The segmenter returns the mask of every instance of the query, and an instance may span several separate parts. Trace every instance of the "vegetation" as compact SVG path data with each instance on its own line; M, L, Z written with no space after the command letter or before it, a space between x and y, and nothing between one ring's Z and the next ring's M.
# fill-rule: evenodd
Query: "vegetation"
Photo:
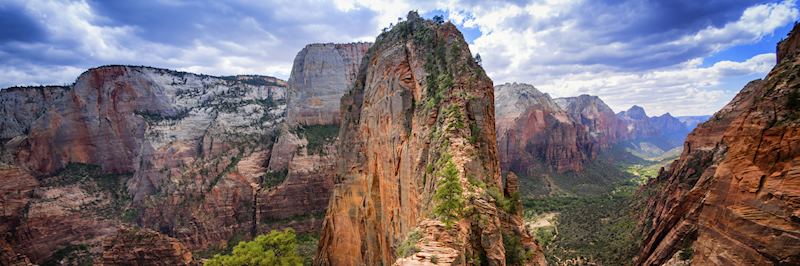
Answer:
M621 265L631 264L640 241L640 237L636 228L635 215L636 211L632 206L634 191L638 188L635 183L619 186L610 193L594 196L559 196L540 199L529 199L525 201L525 217L528 221L542 214L554 212L558 214L554 227L542 227L534 231L534 235L543 247L548 262L555 264L570 259L580 258L591 263L596 263L602 265Z
M44 266L67 265L92 265L92 257L89 253L89 248L86 244L74 245L70 244L58 250L51 255L52 256L40 265Z
M127 173L117 174L105 174L100 166L91 164L75 163L70 163L65 167L58 171L55 175L43 178L41 184L44 186L67 186L76 185L87 192L98 195L105 195L111 199L110 204L91 205L89 208L101 216L109 218L114 217L122 217L124 222L134 222L138 216L138 210L130 207L132 199L128 192L125 183L132 175Z
M338 136L339 128L339 124L333 124L331 125L323 125L299 126L292 131L298 136L306 139L308 143L306 147L308 154L315 154L326 155L324 148L325 146L334 142Z
M313 265L313 260L316 255L317 248L319 241L319 233L304 233L302 234L298 234L297 238L298 240L298 251L299 255L303 258L303 265Z
M262 186L266 188L274 187L280 184L285 180L288 175L288 169L289 168L277 171L268 171L265 175L262 182Z
M526 251L520 239L519 235L511 234L504 232L502 235L504 248L506 252L506 265L522 265L526 262L531 258L531 254Z
M800 109L800 89L798 88L793 88L789 93L787 97L787 101L786 105L789 110L796 110Z
M215 266L273 265L302 265L304 260L298 253L298 244L295 232L291 229L287 229L282 232L272 230L269 234L257 236L253 241L247 241L239 242L233 249L230 255L216 255L212 258L206 261L204 265Z
M412 255L419 251L416 245L422 236L420 232L416 230L412 230L409 234L405 240L397 247L396 252L397 257L407 257Z
M434 208L434 214L441 219L448 226L452 226L455 220L461 217L462 212L465 206L463 195L463 189L460 183L457 169L451 158L449 156L444 164L444 168L440 170L439 179L434 196L436 204Z

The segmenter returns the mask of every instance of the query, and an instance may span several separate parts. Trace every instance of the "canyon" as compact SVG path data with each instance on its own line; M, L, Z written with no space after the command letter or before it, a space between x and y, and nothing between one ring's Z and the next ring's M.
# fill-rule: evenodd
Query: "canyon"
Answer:
M595 206L633 210L613 219L604 216L590 222L603 224L637 221L622 230L638 233L642 241L621 242L638 253L623 265L800 265L800 172L797 159L800 154L800 80L800 27L777 45L777 66L763 79L750 82L729 104L712 116L673 117L670 113L651 117L638 105L616 113L596 95L554 98L525 83L493 84L460 32L452 23L425 19L413 12L378 36L374 42L307 44L295 57L288 80L259 75L213 76L142 66L111 65L89 69L68 86L9 87L0 93L0 265L200 265L205 258L228 251L239 242L276 229L290 228L312 240L316 253L303 254L315 265L546 265L553 262L542 237L531 232L529 207L561 200L600 200ZM640 176L642 187L622 166L645 163L657 165L657 176ZM618 196L622 184L635 187L629 200L603 201ZM595 263L581 256L557 261L561 264ZM555 225L562 209L540 213Z
M338 126L338 99L350 85L360 60L370 43L311 44L298 54L298 64L288 82L265 76L239 76L217 77L146 67L108 66L91 69L80 76L72 86L16 87L0 91L2 135L0 175L7 181L2 183L2 231L3 263L42 263L80 257L82 261L149 264L174 258L177 264L192 264L192 251L195 258L205 257L270 229L290 227L299 232L315 232L319 230L332 185L334 143ZM143 229L134 238L152 239L139 244L107 245L109 240L131 231L130 226ZM159 255L147 260L132 261L124 253L137 248L146 253L150 248ZM318 132L319 128L327 130L333 128L334 133Z
M800 29L796 24L789 36L777 45L778 63L765 78L750 82L727 105L698 127L687 137L681 156L643 188L647 206L641 216L641 226L643 233L643 244L636 265L677 265L681 263L696 265L800 265L800 171L798 165L800 154L800 120L798 114L800 59L797 55Z
M324 223L316 265L429 265L434 264L545 265L541 251L523 226L518 203L513 200L517 188L512 177L504 182L500 174L495 141L493 91L492 82L472 56L463 37L453 24L424 20L415 12L410 12L407 18L379 36L365 57L354 86L342 99L342 121L339 136L336 182Z

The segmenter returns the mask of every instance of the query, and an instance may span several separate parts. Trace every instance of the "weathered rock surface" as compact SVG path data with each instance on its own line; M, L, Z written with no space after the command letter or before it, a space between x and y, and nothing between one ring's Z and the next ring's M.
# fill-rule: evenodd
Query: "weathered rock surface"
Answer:
M643 217L644 244L637 263L643 265L657 265L687 260L696 265L800 265L800 148L800 97L799 86L800 60L791 52L798 49L797 39L800 29L796 25L789 37L778 45L779 62L765 79L751 82L729 103L709 120L696 128L687 138L680 158L645 187L652 195L648 200L648 211Z
M5 140L20 136L27 135L34 121L41 116L52 103L59 100L68 91L69 87L61 86L49 86L45 87L14 87L0 90L0 140Z
M514 83L495 86L495 110L497 122L498 149L502 169L529 176L533 175L530 171L550 170L560 173L568 171L581 171L585 162L592 159L596 156L596 150L583 125L577 123L546 94L540 92L531 85Z
M412 11L407 21L401 22L390 31L380 35L365 57L355 85L342 99L342 121L339 135L336 183L324 223L316 263L323 265L385 265L394 264L411 265L431 261L432 256L449 260L455 257L453 264L465 265L480 257L490 265L505 265L512 247L504 247L503 236L517 236L520 244L512 250L527 251L534 256L514 262L528 264L535 263L544 264L543 256L523 227L518 213L507 212L493 203L495 199L485 191L489 188L500 189L501 195L513 192L503 188L495 141L493 90L491 81L474 61L462 36L452 24L439 25L422 19ZM457 168L457 185L464 188L456 197L464 199L466 206L452 227L441 226L433 211L436 205L433 195L443 181L442 170L447 163ZM398 248L404 240L417 247L415 254L397 254ZM408 239L413 230L426 236L419 239Z
M362 58L371 44L367 43L357 43L339 44L328 43L324 44L311 44L302 49L295 58L288 85L291 89L289 91L289 105L287 109L287 122L291 127L298 124L313 125L339 124L339 100L350 87L355 78Z
M151 230L138 228L122 227L113 235L103 240L103 244L102 265L194 265L200 263L194 263L191 252L175 239L163 235L157 232Z
M647 116L643 108L635 105L626 111L623 111L617 114L620 119L624 121L627 132L626 133L627 137L632 143L637 144L641 142L646 142L656 146L661 150L666 151L681 146L685 138L692 129L677 118L668 113L655 117L651 117Z
M259 202L256 193L262 187L274 139L285 116L285 83L275 78L259 76L216 77L144 67L110 66L88 70L68 89L48 88L64 92L53 100L30 125L30 133L5 140L4 156L16 162L2 177L13 179L17 188L3 189L2 199L10 204L3 211L3 236L16 251L39 263L48 259L53 252L72 246L88 246L92 255L101 253L99 239L115 231L118 224L129 224L154 229L177 239L192 250L201 251L226 245L230 239L242 239L258 232L256 209L272 202ZM29 176L36 176L39 183L32 192L28 192ZM27 200L24 208L17 207Z
M282 185L260 190L258 201L271 203L259 205L259 219L267 223L262 225L264 231L272 227L289 225L299 232L319 231L328 202L333 184L337 151L334 144L337 137L340 118L339 107L341 98L352 85L362 58L371 43L350 43L346 44L310 44L298 53L288 84L287 122L281 129L280 135L273 149L269 164L270 176Z
M611 108L606 105L599 97L584 94L576 97L557 98L553 100L564 110L570 115L574 121L585 126L590 136L599 149L608 149L620 141L627 138L624 122L619 120Z

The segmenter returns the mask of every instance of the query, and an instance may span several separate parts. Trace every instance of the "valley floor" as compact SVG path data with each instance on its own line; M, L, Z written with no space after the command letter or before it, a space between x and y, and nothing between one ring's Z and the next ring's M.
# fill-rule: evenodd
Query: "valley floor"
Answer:
M660 168L675 159L675 157L621 164L617 166L627 174L624 181L616 184L607 192L599 194L565 194L553 195L542 198L528 198L523 201L525 209L524 218L527 226L543 249L549 264L554 265L632 265L641 239L637 227L637 217L641 210L643 200L637 200L641 195L640 186L649 179L657 175Z

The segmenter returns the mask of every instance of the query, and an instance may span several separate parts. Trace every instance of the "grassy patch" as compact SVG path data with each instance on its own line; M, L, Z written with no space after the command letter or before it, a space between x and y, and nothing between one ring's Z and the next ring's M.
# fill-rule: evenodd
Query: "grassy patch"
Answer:
M339 125L321 125L303 126L301 125L294 129L293 133L302 138L306 139L308 143L306 147L308 154L315 154L326 155L324 149L326 145L334 143L334 142L338 136L339 129Z

